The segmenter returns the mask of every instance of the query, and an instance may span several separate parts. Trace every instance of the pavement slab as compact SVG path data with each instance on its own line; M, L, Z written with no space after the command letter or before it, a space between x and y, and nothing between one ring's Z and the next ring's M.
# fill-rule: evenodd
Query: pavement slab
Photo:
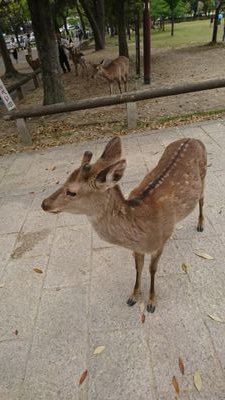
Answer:
M208 155L208 168L205 196L205 229L203 233L196 232L198 213L197 209L176 227L163 252L155 280L157 300L156 312L150 315L144 309L145 321L142 315L142 306L146 308L150 283L148 267L151 258L146 255L140 299L134 307L128 307L126 301L132 291L135 279L134 259L130 251L105 242L98 237L84 216L64 214L52 215L44 213L41 208L41 201L58 188L79 164L85 150L93 151L93 157L100 156L107 141L99 140L0 157L0 358L0 400L177 400L225 400L225 392L225 216L225 120L219 119L195 124L149 132L145 131L122 138L124 156L127 160L127 168L121 186L126 196L158 161L165 147L174 140L184 137L192 137L202 140L206 144ZM194 383L194 375L198 371L201 377L203 387L198 391ZM212 256L212 260L197 256L199 251ZM87 378L79 385L80 378L87 369ZM184 364L184 375L179 366L179 359ZM173 384L175 378L179 389L179 396ZM93 353L102 345L104 350L98 354ZM41 273L35 272L34 268L40 269Z

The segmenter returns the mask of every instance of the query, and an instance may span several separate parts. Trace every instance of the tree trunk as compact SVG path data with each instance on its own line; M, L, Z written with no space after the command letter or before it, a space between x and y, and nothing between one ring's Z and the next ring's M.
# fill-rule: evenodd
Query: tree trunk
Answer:
M70 33L68 29L67 22L67 18L64 14L62 17L63 18L63 22L67 37L70 37Z
M88 19L92 29L94 37L95 43L95 50L97 51L105 48L105 41L103 35L102 37L102 32L98 24L98 22L92 9L91 8L88 0L80 0L80 2L85 13Z
M19 78L21 74L15 69L11 59L5 42L1 28L0 26L0 52L2 56L5 68L5 71L4 78L8 79L15 78L13 79L17 79Z
M127 41L126 30L125 16L125 12L124 8L125 4L124 0L118 0L117 5L116 3L117 15L118 32L119 40L119 55L129 57Z
M53 22L49 0L39 0L38 2L35 0L28 0L28 5L30 10L33 28L35 35L38 53L41 62L42 76L44 92L44 98L43 103L44 105L62 102L65 100L64 93L64 89L61 77L59 63L59 57L57 44L55 35Z
M95 0L95 14L96 18L101 34L104 46L105 48L105 0Z
M217 40L218 23L218 16L220 11L221 5L222 7L223 0L219 0L221 1L217 1L217 6L215 11L214 22L213 29L212 40L212 44L216 44Z
M81 11L77 0L76 2L76 6L77 12L79 16L81 24L82 30L84 35L84 39L87 39L86 27L85 23L84 18Z
M174 36L174 16L172 13L171 20L171 36Z

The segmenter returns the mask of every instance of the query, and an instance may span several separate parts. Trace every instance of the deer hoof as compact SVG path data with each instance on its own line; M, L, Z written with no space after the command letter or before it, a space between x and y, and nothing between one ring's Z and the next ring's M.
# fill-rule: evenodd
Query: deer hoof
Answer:
M151 313L154 313L155 309L155 305L151 304L153 303L148 303L150 304L147 304L147 311Z
M198 225L197 228L198 233L199 232L203 232L204 229L202 225Z
M127 301L128 306L130 306L130 307L136 304L136 300L133 299L135 298L130 297Z

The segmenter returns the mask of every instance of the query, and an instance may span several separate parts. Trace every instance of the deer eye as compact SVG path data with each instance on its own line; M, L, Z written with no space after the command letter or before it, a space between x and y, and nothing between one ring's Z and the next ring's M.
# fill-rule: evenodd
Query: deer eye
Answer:
M72 192L68 190L66 191L66 195L73 197L77 196L76 195L76 193L74 192Z

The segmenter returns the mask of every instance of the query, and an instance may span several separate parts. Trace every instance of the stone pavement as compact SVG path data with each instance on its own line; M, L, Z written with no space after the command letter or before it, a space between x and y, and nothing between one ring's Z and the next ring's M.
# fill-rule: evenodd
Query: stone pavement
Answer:
M129 251L108 244L100 240L91 228L85 217L66 214L52 215L44 213L40 208L41 202L49 193L53 192L80 161L84 150L90 150L99 156L105 143L101 141L70 145L41 151L0 157L0 340L0 400L176 400L225 400L225 191L225 119L200 124L129 136L122 138L124 150L128 164L122 185L126 193L141 180L143 176L157 161L165 146L175 139L186 136L202 139L208 149L208 171L205 200L206 227L202 234L196 232L197 210L178 226L166 247L156 276L157 306L154 314L145 313L146 319L142 324L139 304L130 308L125 304L134 282L135 275L133 258ZM147 264L143 278L142 300L146 305L149 281ZM202 381L202 387L199 393L195 386L193 377L198 370ZM198 257L195 253L200 250L212 256L213 260ZM180 395L176 394L172 381L174 375L179 385ZM86 380L79 386L80 375L87 369L88 373ZM101 354L93 354L97 346L106 346ZM179 366L179 357L183 362L185 371L182 376ZM43 269L43 274L34 272L33 268ZM222 322L211 319L209 315L220 318ZM187 267L187 273L181 268L184 262Z

